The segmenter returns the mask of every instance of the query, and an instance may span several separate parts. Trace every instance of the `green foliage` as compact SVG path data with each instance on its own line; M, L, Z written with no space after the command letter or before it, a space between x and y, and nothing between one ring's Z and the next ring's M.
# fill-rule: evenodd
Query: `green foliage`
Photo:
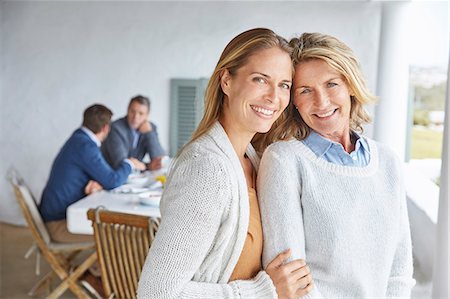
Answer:
M421 86L414 86L415 93L414 94L414 99L415 107L422 110L444 110L445 108L446 81L428 88Z
M425 110L414 110L413 119L413 124L416 125L428 126L430 123L429 115L429 111Z
M436 131L424 129L413 128L412 132L411 149L411 158L414 159L432 158L436 158L440 159L441 157L443 137L443 132Z

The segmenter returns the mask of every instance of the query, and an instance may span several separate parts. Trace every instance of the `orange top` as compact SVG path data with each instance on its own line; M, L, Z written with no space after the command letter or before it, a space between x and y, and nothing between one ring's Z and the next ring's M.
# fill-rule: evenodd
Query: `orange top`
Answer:
M260 211L257 197L256 190L252 188L248 188L249 198L250 214L248 231L243 250L236 265L230 278L230 281L237 280L246 280L254 278L262 268L263 235Z

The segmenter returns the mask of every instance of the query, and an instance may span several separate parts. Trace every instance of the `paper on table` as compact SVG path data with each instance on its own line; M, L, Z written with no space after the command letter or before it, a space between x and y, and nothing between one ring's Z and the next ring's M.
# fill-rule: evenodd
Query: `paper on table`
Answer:
M153 191L149 191L144 193L139 194L139 201L141 204L148 205L152 205L157 206L159 205L162 193L162 190L158 191L154 190Z
M137 185L141 186L146 184L149 180L150 179L146 176L137 176L133 175L133 176L130 175L127 180L127 182L128 184Z
M118 187L112 190L111 191L115 193L136 193L134 194L145 192L149 190L148 188L144 187L136 187L135 185L131 184L125 184L123 185Z
M111 192L118 193L125 193L138 194L144 192L146 192L152 190L157 190L162 188L162 183L158 181L157 181L155 182L154 182L148 186L143 187L137 186L134 184L125 184L118 187L112 190L111 191Z
M156 181L154 182L148 186L148 189L152 190L156 189L160 189L164 186L163 185L161 181Z

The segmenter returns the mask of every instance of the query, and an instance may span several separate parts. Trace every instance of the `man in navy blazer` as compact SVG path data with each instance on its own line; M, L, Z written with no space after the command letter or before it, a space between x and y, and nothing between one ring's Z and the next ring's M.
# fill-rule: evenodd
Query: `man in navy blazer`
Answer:
M72 234L67 230L66 215L66 210L68 206L84 197L91 192L101 189L112 189L125 183L130 172L134 169L145 170L145 165L134 158L123 159L114 170L105 160L100 149L101 143L107 136L109 132L112 113L107 107L95 103L84 111L82 127L77 129L66 142L54 160L48 181L44 189L40 205L40 212L46 224L52 239L58 242L72 242L93 241L92 236Z
M113 167L117 167L125 157L134 157L141 161L147 153L151 161L147 165L147 169L152 170L156 170L161 168L161 161L165 153L159 142L156 124L148 121L150 109L150 99L141 95L137 95L129 101L127 116L114 121L111 126L111 131L102 146L102 151L109 164Z

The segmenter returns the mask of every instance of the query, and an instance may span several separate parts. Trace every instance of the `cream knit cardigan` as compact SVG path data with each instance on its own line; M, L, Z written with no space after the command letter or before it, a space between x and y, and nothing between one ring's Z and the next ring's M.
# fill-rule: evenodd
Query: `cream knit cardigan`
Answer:
M240 256L247 235L249 219L249 201L244 173L238 158L222 126L217 122L208 133L186 147L172 165L161 203L162 221L145 263L138 286L138 298L277 298L275 287L267 273L261 270L253 280L228 282ZM250 144L246 152L257 170L259 158Z

